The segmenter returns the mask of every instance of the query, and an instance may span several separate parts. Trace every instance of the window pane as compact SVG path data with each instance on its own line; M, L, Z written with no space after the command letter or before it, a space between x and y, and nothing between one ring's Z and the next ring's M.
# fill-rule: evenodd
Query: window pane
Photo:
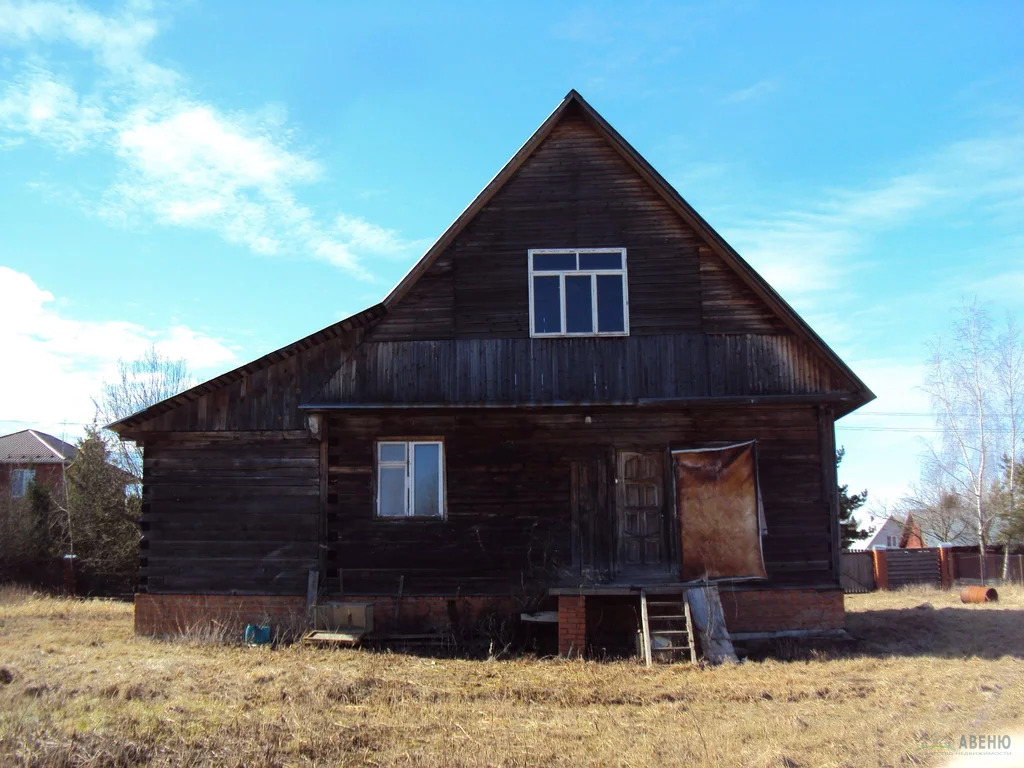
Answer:
M592 302L591 289L591 276L567 276L565 280L566 302L566 333L580 333L593 332Z
M622 269L622 254L617 252L609 252L607 253L580 253L580 270L593 269Z
M576 271L576 253L570 253L548 254L536 253L533 256L533 267L534 271L544 271L555 270L564 271L568 270L572 271Z
M35 475L35 470L16 469L12 471L11 480L11 494L13 498L23 498L27 492L28 486L33 482Z
M405 462L405 449L406 447L404 443L380 443L379 448L380 452L379 457L380 461L385 462Z
M418 516L441 516L441 511L439 504L439 487L440 483L439 468L440 446L436 444L414 445L414 480L413 484L414 514Z
M405 468L380 467L379 472L379 496L380 502L379 511L380 517L400 517L405 515Z
M534 333L561 333L560 308L560 291L559 284L560 278L556 276L533 277L534 293Z
M614 332L625 332L623 297L623 287L624 277L616 275L598 275L596 278L597 282L598 304L598 331L603 333Z

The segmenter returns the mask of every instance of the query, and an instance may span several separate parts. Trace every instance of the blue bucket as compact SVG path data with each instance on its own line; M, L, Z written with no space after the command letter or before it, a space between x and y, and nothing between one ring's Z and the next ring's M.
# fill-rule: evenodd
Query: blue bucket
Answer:
M245 627L244 634L244 641L249 644L262 645L271 643L271 627L268 625L256 625L250 624Z

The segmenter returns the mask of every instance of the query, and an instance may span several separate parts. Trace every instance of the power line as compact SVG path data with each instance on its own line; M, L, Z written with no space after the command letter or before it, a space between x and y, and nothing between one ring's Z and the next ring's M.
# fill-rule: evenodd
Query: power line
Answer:
M933 427L883 426L853 426L837 425L835 430L852 431L883 432L900 432L920 434L921 433L927 433L944 434L947 430ZM1014 430L1008 429L1002 429L988 428L984 431L988 434L1009 434ZM962 430L962 432L970 434L975 434L977 430Z
M919 417L923 418L930 417L945 416L944 412L925 412L921 411L913 412L909 411L901 412L865 411L857 411L849 414L843 418L854 417L871 417L875 416L898 417ZM1002 412L991 412L987 411L985 415L1008 417L1012 416L1013 414Z
M19 424L29 425L45 423L57 423L70 426L90 426L96 422L75 422L64 419L49 420L45 419L28 420L18 419L0 419L0 423Z

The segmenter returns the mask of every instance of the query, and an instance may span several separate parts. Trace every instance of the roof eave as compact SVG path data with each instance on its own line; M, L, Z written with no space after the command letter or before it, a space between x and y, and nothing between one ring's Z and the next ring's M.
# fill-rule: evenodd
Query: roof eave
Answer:
M197 385L187 390L105 426L108 429L122 436L128 436L132 428L148 420L156 417L180 405L198 398L246 375L269 365L286 359L321 342L358 328L367 326L385 315L387 311L383 304L376 304L305 337Z

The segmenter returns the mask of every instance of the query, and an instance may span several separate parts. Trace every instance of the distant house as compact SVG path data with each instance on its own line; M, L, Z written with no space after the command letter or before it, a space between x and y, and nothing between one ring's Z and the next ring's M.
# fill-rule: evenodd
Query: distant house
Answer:
M882 524L866 542L864 548L869 549L896 548L924 548L926 544L920 526L914 519L913 515L909 515L905 520L892 516L886 518Z
M62 491L64 471L72 463L78 452L74 446L54 436L36 430L28 429L0 437L0 500L18 500L25 496L33 482L43 485L55 491Z

